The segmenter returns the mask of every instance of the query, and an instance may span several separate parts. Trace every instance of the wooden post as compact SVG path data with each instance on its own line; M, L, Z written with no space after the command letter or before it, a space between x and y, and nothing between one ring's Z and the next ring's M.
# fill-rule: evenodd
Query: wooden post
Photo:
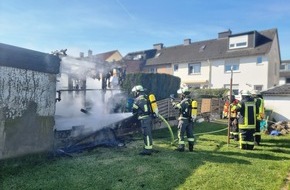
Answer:
M230 103L231 105L232 90L233 73L233 66L231 66L231 71L230 86L230 95L229 100L228 115L228 136L227 143L229 146L230 142L230 123L231 119L230 121L231 108Z

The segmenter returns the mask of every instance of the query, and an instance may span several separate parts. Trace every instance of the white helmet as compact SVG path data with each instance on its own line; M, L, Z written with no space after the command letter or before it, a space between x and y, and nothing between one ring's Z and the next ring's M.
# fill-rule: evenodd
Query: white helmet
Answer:
M256 90L252 90L251 93L252 95L257 96L255 95L260 95L260 92Z
M144 90L143 86L139 85L136 86L135 85L132 89L132 92L143 92Z
M141 93L139 92L144 92L144 90L143 86L139 85L137 85L133 87L132 90L133 95L136 97Z
M251 96L251 93L247 90L241 90L240 92L242 96Z
M177 93L180 94L189 95L190 93L189 87L184 83L181 83L180 87L181 88L177 90Z

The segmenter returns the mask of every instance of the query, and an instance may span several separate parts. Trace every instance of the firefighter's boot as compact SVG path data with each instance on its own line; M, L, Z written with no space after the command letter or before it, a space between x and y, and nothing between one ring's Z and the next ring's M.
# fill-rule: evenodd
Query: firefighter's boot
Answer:
M143 151L142 151L138 154L142 156L147 155L151 155L152 154L152 150L147 149L143 149Z
M180 144L177 148L176 150L175 148L176 151L183 152L185 151L185 147L184 144Z
M193 152L193 147L194 147L193 143L189 143L189 151L192 152Z

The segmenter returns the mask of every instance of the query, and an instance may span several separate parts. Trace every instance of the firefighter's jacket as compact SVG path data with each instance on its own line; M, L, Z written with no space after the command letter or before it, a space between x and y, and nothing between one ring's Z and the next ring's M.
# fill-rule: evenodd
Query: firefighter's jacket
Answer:
M230 111L231 111L229 115L231 119L232 118L237 118L237 112L239 104L238 106L239 103L238 100L234 100L230 105Z
M238 108L237 111L239 112L238 117L239 129L255 129L256 127L256 107L254 99L250 98L243 100L238 104Z
M173 107L176 109L179 109L179 116L178 120L189 120L193 119L191 117L192 106L191 105L192 101L189 97L185 97L180 103L173 103Z
M143 94L140 94L135 100L133 104L133 106L132 110L133 114L137 116L139 120L140 119L144 119L150 116L152 112L151 111L147 95Z
M257 98L255 98L256 110L256 116L257 120L263 120L264 118L265 111L264 104L264 99L259 97Z
M224 117L228 117L229 101L228 100L224 103L223 110L223 115Z

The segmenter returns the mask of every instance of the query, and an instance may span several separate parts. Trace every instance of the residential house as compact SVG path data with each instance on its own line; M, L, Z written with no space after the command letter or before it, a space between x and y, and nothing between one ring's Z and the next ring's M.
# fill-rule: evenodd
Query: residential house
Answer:
M279 84L289 84L290 82L290 60L285 60L281 62L280 71L280 79Z
M263 96L265 104L265 108L269 110L272 110L272 114L270 119L274 119L273 118L277 121L289 121L290 119L290 114L289 110L290 104L290 83L288 83L286 84L280 85L270 88L267 90L261 92Z
M98 60L100 62L110 62L110 63L118 61L122 59L122 56L118 50L115 50L107 52L97 54L93 55L93 51L92 50L88 50L88 55L86 56L85 57L83 52L80 52L80 58L88 59L89 58L93 58L94 60Z
M156 53L157 50L155 49L149 49L151 50L147 50L135 52L129 53L124 57L122 61L126 66L126 73L137 73L144 72L144 70L143 69L146 63L146 60L154 57Z
M219 33L217 39L205 40L206 41L191 42L191 39L185 39L183 44L169 47L164 47L163 43L154 44L152 51L156 50L155 56L146 59L145 65L142 69L143 72L168 73L180 77L182 82L196 88L230 88L231 75L233 91L236 95L242 90L265 90L279 83L280 54L278 33L277 29L271 29L260 31L250 31L236 34L232 34L231 30ZM231 68L233 71L233 76L231 74Z

